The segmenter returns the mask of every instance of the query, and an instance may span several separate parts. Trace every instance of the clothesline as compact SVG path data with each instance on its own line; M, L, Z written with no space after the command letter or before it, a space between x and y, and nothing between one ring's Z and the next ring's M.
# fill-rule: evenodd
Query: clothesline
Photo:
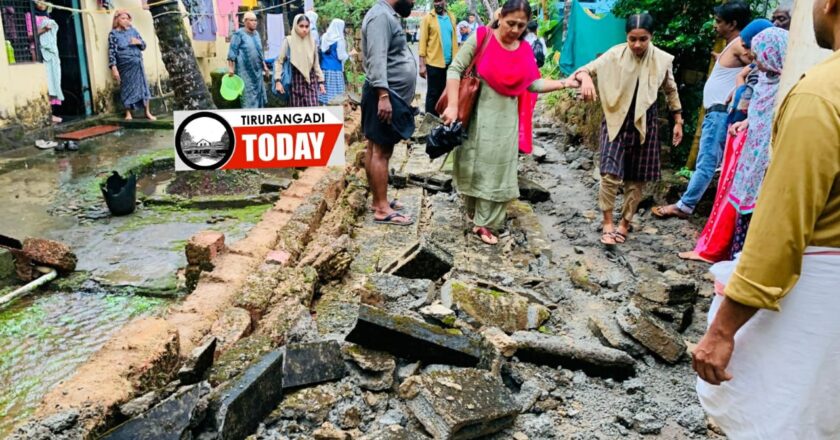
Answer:
M153 19L163 15L172 14L180 14L184 17L195 16L217 16L226 17L232 15L243 15L248 12L255 13L263 12L276 9L291 4L295 3L295 0L289 0L280 4L252 10L235 12L230 14L211 13L193 13L178 11L170 11L157 14L152 16ZM88 14L112 14L114 11L106 9L81 9L58 5L45 1L40 3L46 4L50 8L77 13ZM179 3L179 0L161 0L145 5L149 8L170 3ZM123 8L129 12L136 11L142 11L147 10L144 8Z

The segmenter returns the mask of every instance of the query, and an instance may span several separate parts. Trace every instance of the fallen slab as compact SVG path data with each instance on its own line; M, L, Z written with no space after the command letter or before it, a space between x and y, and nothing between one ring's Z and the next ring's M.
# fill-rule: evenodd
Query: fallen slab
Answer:
M286 389L311 385L343 378L347 373L340 346L337 341L324 341L315 343L291 344L286 347L286 352L283 362L283 374L282 387Z
M480 287L464 281L449 279L441 289L441 304L447 308L457 308L482 325L500 328L509 334L517 331L537 328L550 317L550 311L542 305L530 303L527 299L515 293L496 289Z
M201 398L210 392L210 387L208 383L203 383L189 386L182 389L160 403L146 413L124 423L103 436L101 440L179 440L192 437L188 430L197 418L196 409Z
M472 369L454 369L410 377L400 387L400 395L407 400L407 405L414 415L434 438L440 440L464 440L477 438L495 433L512 425L520 409L509 390L505 387L500 378L487 371Z
M439 246L432 242L420 240L411 244L392 262L384 267L382 272L405 278L437 280L450 271L454 264L453 256L448 252Z
M673 305L690 303L694 303L698 293L698 287L695 281L685 276L679 274L673 271L667 271L662 274L648 270L644 270L640 271L644 274L650 274L649 281L640 284L636 289L639 296L650 301L665 305Z
M453 188L453 179L451 175L439 172L433 172L429 173L409 173L408 178L408 183L417 186L421 187L434 192L452 192Z
M681 335L667 324L631 303L618 310L616 317L621 328L644 346L669 363L676 363L686 351L686 345Z
M623 380L635 375L635 360L625 352L603 346L595 341L591 342L580 340L576 340L568 336L549 335L533 332L516 332L511 336L517 345L516 357L522 361L555 367L560 366L564 368L583 371L589 375Z
M404 316L391 314L383 310L362 304L359 308L358 318L353 330L346 336L346 341L376 350L385 351L406 359L435 363L472 367L478 364L484 352L479 338L467 336L457 329L447 329L416 319Z
M182 385L188 385L197 383L201 381L213 363L217 345L217 337L210 337L201 345L194 349L184 364L178 372L178 377Z
M539 184L523 176L519 176L518 181L520 195L519 200L525 200L532 203L538 203L545 202L550 200L550 192Z

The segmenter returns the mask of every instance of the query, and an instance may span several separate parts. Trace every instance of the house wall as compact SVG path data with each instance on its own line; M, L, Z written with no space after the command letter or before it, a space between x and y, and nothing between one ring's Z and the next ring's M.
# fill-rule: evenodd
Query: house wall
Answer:
M46 70L41 63L22 63L9 65L4 51L0 59L0 79L4 85L0 89L0 126L12 123L19 123L29 126L43 125L48 119L50 109L47 100ZM95 113L120 110L113 106L113 95L117 87L112 78L108 64L108 39L113 15L111 11L98 10L96 0L81 0L81 9L93 12L82 14L82 20L89 76ZM144 64L152 95L156 96L167 92L165 84L168 74L162 61L154 31L151 12L141 9L140 0L113 0L114 9L126 9L132 14L134 27L138 30L148 46L144 54ZM225 67L228 44L223 36L218 36L215 42L197 41L193 43L199 68L208 84L210 80L210 72L216 68ZM3 40L2 24L0 20L0 40ZM185 16L185 24L190 35L189 22ZM183 4L179 2L181 9L184 10Z

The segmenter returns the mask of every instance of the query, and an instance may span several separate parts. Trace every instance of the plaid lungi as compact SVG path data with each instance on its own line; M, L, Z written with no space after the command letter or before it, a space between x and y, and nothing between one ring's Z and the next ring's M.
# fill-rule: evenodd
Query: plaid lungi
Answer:
M640 135L634 124L634 116L631 110L614 141L610 141L605 120L602 124L600 139L600 173L616 175L625 181L658 181L661 177L661 173L658 110L656 102L648 110L646 116L647 135L643 145L640 141Z
M345 80L343 71L328 70L324 70L326 94L319 94L319 102L324 105L328 104L333 99L337 96L345 94Z
M307 82L298 69L293 67L292 69L291 104L292 107L302 107L319 106L318 100L319 84L314 68L310 72L310 82Z

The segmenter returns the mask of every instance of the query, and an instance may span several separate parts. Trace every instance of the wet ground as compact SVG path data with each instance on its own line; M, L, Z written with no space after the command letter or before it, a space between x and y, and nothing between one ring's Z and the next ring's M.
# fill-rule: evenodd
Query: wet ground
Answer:
M177 270L185 265L184 246L189 237L201 230L213 229L225 232L228 244L240 239L270 205L266 204L233 209L188 210L170 206L140 206L134 214L123 217L110 217L98 188L99 179L114 170L125 170L144 162L172 155L172 130L126 130L122 132L82 142L80 152L41 151L31 147L0 155L0 233L20 239L30 236L53 239L69 244L78 257L77 271L90 281L82 285L76 284L68 291L55 291L53 287L0 313L0 390L0 438L33 409L45 392L59 381L66 378L116 331L135 316L159 312L180 295ZM160 193L174 176L172 172L164 171L139 181L138 195ZM153 296L136 296L132 292Z

